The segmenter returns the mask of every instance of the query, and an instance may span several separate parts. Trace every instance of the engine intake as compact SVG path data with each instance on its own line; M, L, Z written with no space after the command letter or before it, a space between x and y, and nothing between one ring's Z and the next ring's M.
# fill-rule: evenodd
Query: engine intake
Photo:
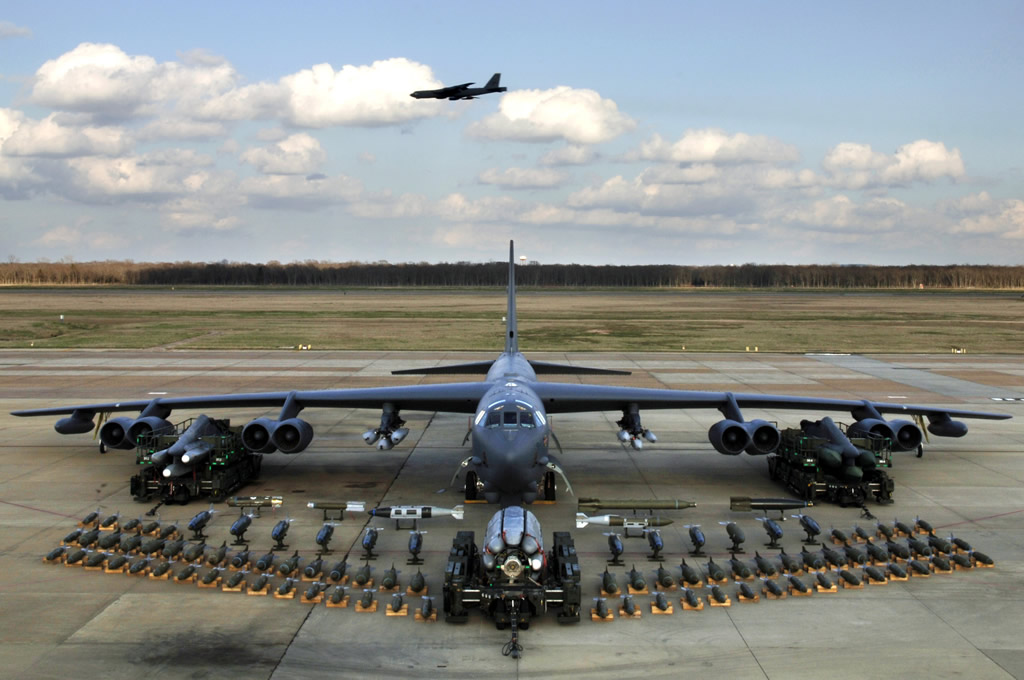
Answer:
M751 437L744 423L729 419L725 419L716 423L709 429L708 438L713 447L720 453L727 455L737 455L751 445Z
M259 453L274 453L277 449L272 440L272 436L279 422L267 417L261 417L249 422L243 429L242 434L243 445L252 452Z
M312 439L314 434L312 426L307 422L298 418L292 418L278 423L271 436L271 441L282 453L289 454L299 453L307 448Z
M908 451L916 449L922 442L923 436L921 431L913 422L900 420L892 421L876 418L869 418L858 421L849 427L847 434L851 437L860 437L874 435L889 438L892 443L892 449L899 451Z
M135 442L129 439L127 434L135 419L128 417L118 417L108 420L100 429L99 437L101 441L107 448L128 450L135 448Z

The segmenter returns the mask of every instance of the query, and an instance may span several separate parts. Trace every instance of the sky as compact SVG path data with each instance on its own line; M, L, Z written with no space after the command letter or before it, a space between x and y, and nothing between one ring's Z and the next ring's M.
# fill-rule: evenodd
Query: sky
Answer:
M1017 2L562 2L379 2L0 3L0 257L12 260L483 262L503 259L510 238L521 255L543 263L624 264L860 263L865 264L1024 264L1024 40L1024 4ZM466 101L413 100L409 92L472 81L481 87L495 71L509 91Z

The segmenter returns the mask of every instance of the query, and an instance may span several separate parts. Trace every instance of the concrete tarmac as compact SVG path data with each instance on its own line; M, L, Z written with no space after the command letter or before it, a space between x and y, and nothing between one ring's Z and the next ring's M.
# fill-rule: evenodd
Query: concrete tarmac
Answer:
M678 592L670 593L674 615L653 616L649 596L637 596L642 619L559 626L552 617L538 620L519 637L525 652L517 661L500 654L510 635L475 613L467 624L417 623L411 615L422 599L408 596L409 616L385 617L390 596L375 592L376 614L234 593L43 563L41 558L90 511L139 517L156 503L134 503L127 484L135 469L133 451L99 452L90 435L60 436L51 429L55 418L11 418L12 409L108 400L225 392L409 384L418 378L390 376L391 369L492 358L494 354L332 352L4 351L0 360L0 676L16 678L190 678L571 677L726 677L730 678L915 677L1024 678L1024 400L1024 362L1020 356L824 356L745 354L535 354L530 358L631 369L633 376L585 381L640 386L781 393L931 404L1013 414L1011 421L968 421L971 431L963 440L932 438L920 460L911 453L895 454L895 504L868 507L881 521L927 519L943 537L953 532L995 559L996 567L797 598L741 605L730 582L731 607L682 612ZM703 565L708 558L690 558L686 524L700 524L708 538L707 552L723 565L729 558L723 521L737 521L747 533L745 560L752 565L754 551L775 556L755 514L730 512L729 496L787 496L769 477L763 457L717 455L707 442L706 429L721 416L716 411L647 411L641 416L660 441L639 452L624 448L615 439L617 413L556 416L553 424L564 449L561 460L578 496L693 500L698 508L659 513L675 522L663 528L665 566L678 578L680 558ZM309 500L361 500L368 506L406 504L453 506L462 502L462 479L449 483L466 450L467 416L403 413L412 434L398 448L385 452L364 446L359 435L380 420L377 412L321 409L303 412L318 435L305 453L265 456L262 478L238 494L283 495L285 506L254 520L248 535L254 553L271 548L270 529L279 518L292 517L288 549L312 559L322 515L305 507ZM403 588L419 567L438 606L451 537L462 528L482 532L495 507L468 504L464 522L446 518L425 521L424 566L406 566L408 531L384 520L373 566L375 580L394 562ZM557 504L533 506L549 544L553 530L571 530L580 556L585 608L592 606L608 556L604 527L574 528L575 502L560 485ZM359 564L359 538L369 516L349 512L335 531L329 562L347 555L353 571ZM807 511L825 528L875 527L858 509L821 504ZM647 540L625 539L625 567L612 567L622 587L633 563L653 585L657 563L648 561ZM208 544L220 546L239 511L220 505L208 530ZM159 507L160 520L185 523L207 503ZM772 411L746 414L792 426L821 412ZM795 520L788 520L782 545L789 554L801 551L803 534ZM262 412L241 409L213 414L240 424ZM353 605L363 589L351 587ZM181 410L174 421L196 415Z

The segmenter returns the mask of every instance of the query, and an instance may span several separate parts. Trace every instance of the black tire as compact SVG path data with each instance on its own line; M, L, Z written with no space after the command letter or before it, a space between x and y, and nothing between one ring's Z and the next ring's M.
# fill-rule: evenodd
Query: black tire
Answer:
M476 501L478 498L478 491L477 484L478 476L475 471L467 471L466 475L465 490L465 501Z
M544 500L551 502L556 500L556 485L555 474L552 470L545 473L543 483L543 488Z

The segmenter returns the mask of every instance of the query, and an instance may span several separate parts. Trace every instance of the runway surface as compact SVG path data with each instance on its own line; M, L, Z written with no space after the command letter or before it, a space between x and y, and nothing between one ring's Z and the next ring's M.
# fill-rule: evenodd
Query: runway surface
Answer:
M996 567L801 598L739 605L731 583L732 607L683 612L676 592L673 616L652 616L648 596L638 596L642 619L560 626L552 619L540 619L520 635L525 654L517 661L500 655L509 634L475 614L466 625L424 624L382 613L389 596L377 594L381 608L374 614L237 594L42 563L42 557L90 511L136 517L154 505L132 502L127 485L135 469L133 452L98 453L90 435L58 436L50 418L12 418L11 409L147 396L408 384L416 378L390 376L392 369L492 358L493 354L463 353L99 351L0 351L0 676L23 678L174 678L545 677L654 677L802 678L841 677L1024 677L1024 424L1024 383L1024 357L967 355L537 354L530 358L630 369L633 376L587 381L641 386L781 393L928 404L1010 413L1013 421L969 421L970 433L961 440L931 438L923 458L896 453L894 505L868 507L880 520L926 518L942 536L954 532L996 560ZM707 444L706 429L722 416L714 411L643 412L643 418L660 440L639 453L622 447L615 439L617 413L557 416L553 424L564 449L561 461L579 497L692 499L698 508L662 514L675 522L664 528L665 564L678 577L680 560L690 548L685 524L701 523L716 563L729 559L722 521L736 521L747 531L747 561L767 540L754 514L729 511L730 495L785 496L770 479L764 458L720 456ZM294 456L268 455L259 481L238 493L285 496L285 507L255 520L249 534L254 552L267 552L272 524L289 515L291 549L313 558L320 513L306 508L307 500L359 500L373 505L424 504L450 507L462 501L462 483L449 481L468 450L460 445L468 424L465 416L402 413L413 433L397 449L383 453L363 445L359 434L379 421L379 412L345 410L307 410L317 435L309 450ZM608 556L602 527L574 528L575 500L560 487L558 504L534 506L548 543L554 530L571 530L580 556L585 607L592 606ZM481 534L495 507L469 505L463 523L447 518L425 522L424 572L431 595L440 595L447 553L456 530L471 529ZM373 572L378 576L394 562L404 587L417 568L406 566L408 532L374 519L383 528ZM349 513L335 532L333 557L358 564L358 539L369 517ZM821 504L809 511L822 526L875 528L854 509ZM646 540L626 539L625 567L614 567L621 585L633 563L652 581L658 563L648 562ZM209 528L209 543L219 546L238 511L221 505ZM747 414L790 426L821 413L772 411ZM160 507L160 520L185 522L207 504ZM790 519L782 544L788 553L799 553L804 532ZM216 413L240 425L261 412ZM172 421L196 415L181 410Z

